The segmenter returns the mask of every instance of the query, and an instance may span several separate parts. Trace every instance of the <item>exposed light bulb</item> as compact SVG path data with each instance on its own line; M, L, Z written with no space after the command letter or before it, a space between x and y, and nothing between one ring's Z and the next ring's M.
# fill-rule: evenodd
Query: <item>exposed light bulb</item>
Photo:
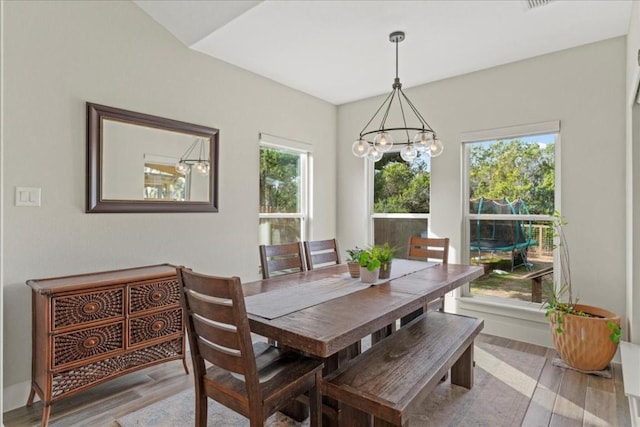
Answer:
M429 149L427 150L428 154L432 157L436 157L442 154L444 147L441 141L435 138L434 138L429 146Z
M373 142L374 147L379 151L383 153L389 151L393 146L393 139L390 133L386 132L381 132L376 135Z
M190 169L190 166L183 161L182 160L178 162L175 167L176 171L181 174L184 175L188 173Z
M416 148L419 152L423 152L428 149L433 139L433 135L429 132L423 131L424 132L419 132L414 136L413 141Z
M373 148L372 146L366 158L375 162L379 161L383 157L383 153L380 151L374 146Z
M410 143L403 147L400 152L401 158L407 162L411 162L417 157L418 153L417 149L416 148L413 143Z
M353 143L352 148L352 152L356 157L360 157L360 158L364 157L369 153L370 147L369 143L365 140L363 139L359 139Z
M208 162L204 161L201 161L196 164L196 170L202 174L207 176L210 170L210 166Z

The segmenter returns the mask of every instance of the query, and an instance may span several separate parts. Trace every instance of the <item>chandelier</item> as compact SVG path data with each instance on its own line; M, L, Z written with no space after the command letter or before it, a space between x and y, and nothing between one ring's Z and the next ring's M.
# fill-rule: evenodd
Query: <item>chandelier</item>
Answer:
M436 138L436 133L429 125L403 91L398 74L398 44L405 39L405 33L401 31L394 31L389 36L389 40L396 45L396 76L391 91L377 110L361 131L358 139L353 143L352 150L353 154L358 157L365 157L373 161L379 161L385 152L391 150L394 144L401 146L400 153L403 160L410 162L417 158L422 152L431 157L436 157L442 154L444 147L441 141ZM387 127L386 122L395 100L403 119L401 125ZM412 124L408 126L405 114L405 108L411 111L415 117ZM369 129L370 124L380 119L380 125L374 129ZM400 141L395 142L392 133L400 136ZM415 132L413 138L409 136Z
M179 162L175 166L175 170L182 175L188 175L194 165L197 171L203 175L208 175L210 170L210 162L206 154L205 142L206 144L206 139L202 138L197 138L180 158ZM189 158L194 151L198 153L198 159L192 159ZM198 147L197 151L195 149Z

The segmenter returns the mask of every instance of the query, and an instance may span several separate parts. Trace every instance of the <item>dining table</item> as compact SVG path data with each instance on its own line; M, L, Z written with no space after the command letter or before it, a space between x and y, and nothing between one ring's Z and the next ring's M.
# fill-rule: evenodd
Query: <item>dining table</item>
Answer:
M365 337L372 336L372 344L395 330L396 321L424 307L430 302L444 296L464 284L483 275L482 267L469 265L393 259L390 279L382 279L373 284L365 283L349 275L347 265L341 264L242 284L251 332L275 341L280 345L323 359L325 363L324 376L338 368L361 351L360 344ZM328 402L325 406L329 415L322 425L338 425L337 408L336 402Z

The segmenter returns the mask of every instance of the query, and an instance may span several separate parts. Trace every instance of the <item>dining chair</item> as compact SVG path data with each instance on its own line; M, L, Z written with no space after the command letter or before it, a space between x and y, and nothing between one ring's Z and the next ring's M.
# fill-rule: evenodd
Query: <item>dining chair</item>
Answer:
M273 245L260 245L259 247L262 275L264 280L277 275L305 271L306 269L303 252L303 247L301 242L288 243Z
M449 242L449 238L427 238L416 236L410 236L407 254L409 260L410 259L423 261L438 260L444 264L448 264Z
M415 236L410 236L407 253L408 259L422 261L441 261L442 264L448 264L449 242L450 238L435 238ZM402 326L408 323L416 317L426 311L436 309L444 312L445 302L445 297L443 296L436 300L426 303L423 308L416 311L401 319Z
M306 263L307 270L312 270L319 267L323 267L333 265L340 264L340 259L337 241L334 237L334 239L311 241L305 241L304 244Z
M190 350L193 365L196 401L195 406L195 427L206 427L208 397L250 419L250 427L262 426L268 417L307 392L311 416L310 423L312 427L320 426L322 421L321 400L322 361L314 359L292 351L280 349L263 342L252 343L250 329L241 282L238 277L215 277L196 273L182 266L177 268L177 275L180 286L180 302L185 313Z

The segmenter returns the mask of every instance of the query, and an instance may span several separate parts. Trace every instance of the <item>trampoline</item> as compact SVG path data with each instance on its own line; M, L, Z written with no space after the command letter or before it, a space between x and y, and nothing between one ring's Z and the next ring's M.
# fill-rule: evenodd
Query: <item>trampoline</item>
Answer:
M511 271L518 267L523 266L530 272L531 266L527 259L527 251L529 246L537 245L537 241L532 239L533 233L532 220L477 219L473 225L474 220L471 221L470 238L470 251L477 251L479 259L483 251L492 253L499 252L509 252L511 259ZM470 200L470 211L479 214L510 215L530 215L526 203L520 199L510 201L506 198L500 199L479 198Z

